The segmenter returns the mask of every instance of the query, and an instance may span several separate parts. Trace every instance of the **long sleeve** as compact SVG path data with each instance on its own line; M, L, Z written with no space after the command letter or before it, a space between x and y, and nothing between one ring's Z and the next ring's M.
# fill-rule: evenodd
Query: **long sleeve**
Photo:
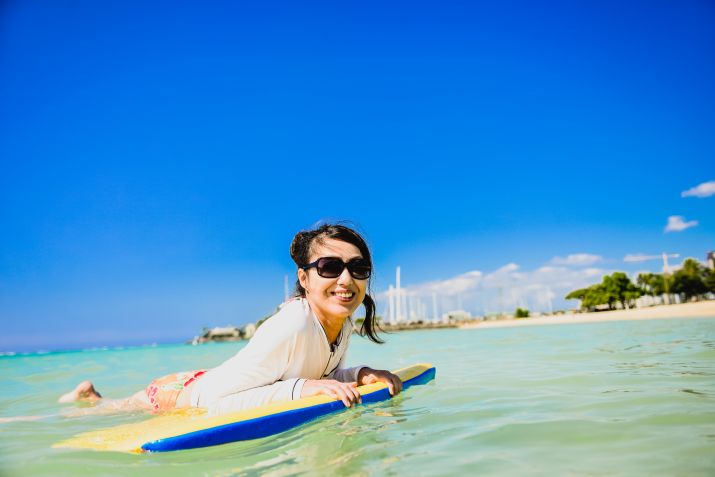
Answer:
M209 407L222 398L251 389L271 385L269 394L272 400L290 400L294 398L294 391L298 384L296 379L280 381L293 358L297 343L302 338L293 321L281 319L277 314L262 325L247 346L233 357L205 374L197 382L191 396L191 404L195 407Z
M258 407L271 402L300 399L302 389L305 379L294 379L279 382L269 385L246 390L238 393L228 395L215 401L208 406L210 416L220 415ZM290 395L286 395L286 391L290 386L291 390Z
M347 356L347 352L350 340L354 327L351 320L346 320L341 331L340 348L342 351L338 364L324 378L333 379L342 382L356 382L360 370L366 366L362 365L356 367L346 368Z
M333 379L342 382L356 382L360 370L366 366L362 365L354 367L345 368L347 352L341 358L339 363L337 367L326 377L329 379Z

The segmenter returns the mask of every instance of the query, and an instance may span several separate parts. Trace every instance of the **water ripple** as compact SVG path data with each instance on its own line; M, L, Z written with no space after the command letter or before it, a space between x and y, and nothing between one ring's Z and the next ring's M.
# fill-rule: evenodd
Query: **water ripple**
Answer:
M375 363L375 345L357 339L350 354L353 362L398 367L421 361L434 362L438 371L434 383L413 388L392 401L346 410L269 438L168 454L128 455L51 449L51 444L77 432L135 421L139 416L97 416L72 419L55 418L42 422L19 422L0 425L0 470L10 475L68 475L87 474L132 476L150 474L157 477L188 475L228 476L239 475L283 476L302 475L527 475L715 475L715 401L715 320L667 320L656 322L621 322L519 329L455 330L391 334ZM0 399L0 412L7 415L56 412L55 395L93 372L110 394L140 389L150 377L142 369L172 370L211 363L231 355L235 348L219 347L148 348L4 358L0 376L7 385ZM111 381L105 372L112 369Z

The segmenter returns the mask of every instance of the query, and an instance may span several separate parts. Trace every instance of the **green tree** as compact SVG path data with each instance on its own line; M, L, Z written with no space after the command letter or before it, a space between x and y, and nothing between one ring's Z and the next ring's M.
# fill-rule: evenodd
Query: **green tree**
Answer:
M525 318L529 317L529 312L527 309L523 309L519 307L518 307L515 312L514 316L516 317L514 318Z
M606 290L600 283L586 288L575 290L570 293L566 297L566 299L577 299L581 300L581 308L591 310L599 305L606 304L610 301Z
M642 290L630 281L627 275L622 272L614 272L613 274L604 276L600 284L596 284L584 289L574 290L567 295L565 299L577 299L581 300L581 307L587 309L593 309L601 305L607 305L609 309L613 309L616 303L620 303L627 308L631 302L643 294Z
M583 289L578 289L571 292L567 295L566 295L565 299L569 300L573 299L577 299L583 301L589 290L589 288L581 288Z
M715 293L715 270L713 270L707 269L707 273L705 279L705 284L708 291L712 293Z
M603 277L603 286L605 286L608 291L610 301L609 302L609 307L612 308L613 303L620 302L624 308L629 308L629 304L634 300L642 295L643 291L630 281L629 277L624 272L614 272L612 275Z
M672 292L684 295L686 299L689 299L703 295L708 292L708 286L706 282L708 278L708 270L695 259L689 258L683 262L683 266L673 274L673 283L671 288Z
M664 275L655 273L640 273L637 278L637 284L648 294L652 296L659 296L666 293L666 279Z
M582 305L589 309L593 309L600 305L607 305L610 310L617 299L610 288L601 283L589 287L588 291L582 303Z

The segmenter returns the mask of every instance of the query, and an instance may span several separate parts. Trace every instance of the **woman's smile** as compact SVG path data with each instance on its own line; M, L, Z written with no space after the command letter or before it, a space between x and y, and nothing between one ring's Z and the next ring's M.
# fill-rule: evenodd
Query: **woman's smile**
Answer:
M327 278L320 276L315 268L304 270L300 269L298 273L302 284L306 291L306 297L312 309L321 322L325 323L334 320L337 327L342 326L342 321L353 313L364 300L368 280L359 280L352 277L346 266L338 276L333 278ZM322 257L336 257L346 263L363 258L357 247L349 243L333 239L325 239L311 251L310 261L317 260Z
M349 303L354 298L355 294L354 292L350 291L336 291L331 293L338 298L338 300L345 303Z

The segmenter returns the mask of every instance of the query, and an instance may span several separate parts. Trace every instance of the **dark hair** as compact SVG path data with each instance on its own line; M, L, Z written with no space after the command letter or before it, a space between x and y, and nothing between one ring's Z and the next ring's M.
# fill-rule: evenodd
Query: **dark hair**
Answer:
M325 224L311 230L300 231L294 237L290 247L290 256L299 268L308 264L311 252L316 245L322 245L325 239L334 239L355 245L359 250L363 259L367 261L372 269L372 259L367 243L359 233L351 228L341 224ZM384 343L377 335L378 327L375 314L376 304L370 294L370 281L368 281L367 291L362 303L366 311L366 315L360 330L360 335L366 337L376 343ZM295 296L306 297L306 291L297 279L295 289Z

